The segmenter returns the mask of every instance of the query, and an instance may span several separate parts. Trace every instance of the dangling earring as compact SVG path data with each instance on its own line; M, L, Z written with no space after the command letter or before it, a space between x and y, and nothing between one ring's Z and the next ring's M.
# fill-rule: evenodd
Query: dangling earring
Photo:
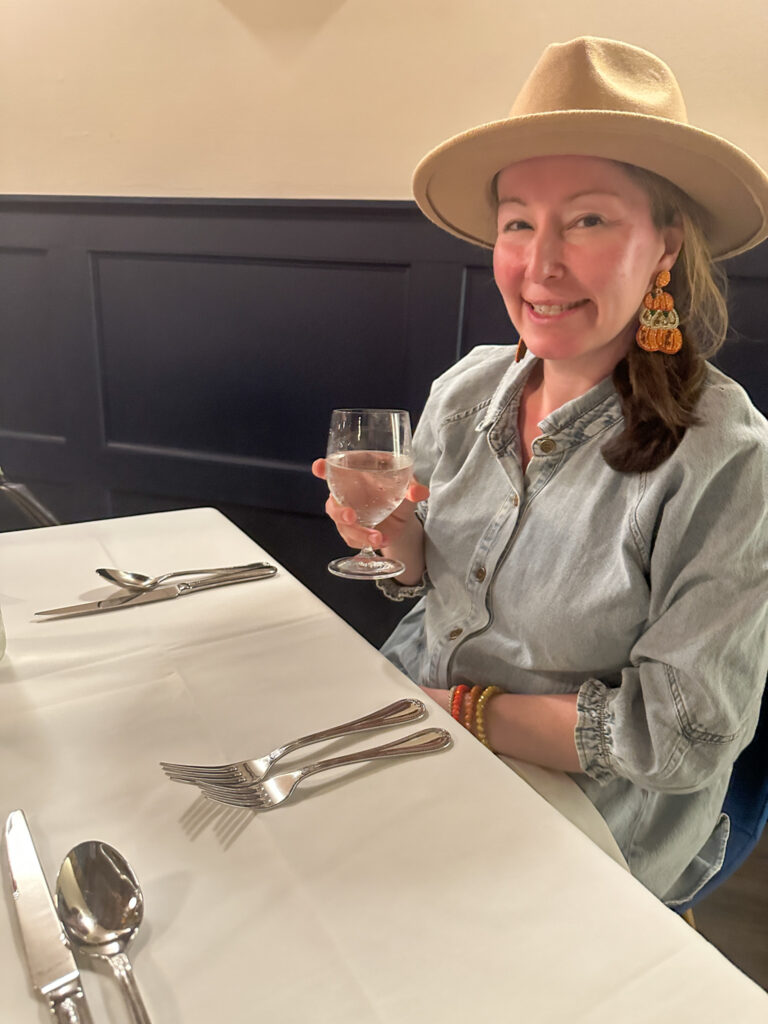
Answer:
M523 359L527 352L527 347L523 339L520 338L517 345L515 359L515 363L519 362Z
M637 344L646 351L651 352L661 351L666 354L674 354L680 351L683 343L682 333L679 329L679 315L675 309L673 296L663 290L670 280L670 272L663 270L657 275L653 292L648 292L644 298L644 307L640 316L640 326L636 334Z

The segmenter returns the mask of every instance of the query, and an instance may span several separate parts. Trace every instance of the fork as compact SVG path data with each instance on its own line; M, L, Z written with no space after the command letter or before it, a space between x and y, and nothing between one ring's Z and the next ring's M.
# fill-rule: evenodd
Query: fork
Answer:
M282 757L302 747L338 737L418 720L426 715L426 707L421 701L414 699L402 699L387 706L355 720L295 739L258 758L233 762L228 764L205 766L160 762L161 767L172 781L195 785L209 783L232 786L253 784L262 781Z
M211 785L201 785L202 793L214 800L227 804L259 810L270 810L288 800L302 780L322 771L363 762L437 752L450 746L452 742L450 734L445 730L432 728L413 733L406 737L386 744L345 755L321 760L292 771L274 775L261 782L246 786L231 787Z

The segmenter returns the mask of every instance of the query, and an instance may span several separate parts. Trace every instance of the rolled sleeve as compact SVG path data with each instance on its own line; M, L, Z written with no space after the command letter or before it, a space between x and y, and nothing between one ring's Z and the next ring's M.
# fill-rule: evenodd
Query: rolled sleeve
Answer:
M608 691L605 685L597 680L590 680L579 689L577 704L577 723L575 731L575 740L580 763L583 771L600 783L606 783L616 776L617 772L611 764L610 753L610 732L607 722L608 709L607 704Z
M414 599L424 596L430 588L429 578L427 572L425 571L419 584L407 585L400 584L393 578L376 580L376 586L388 599L397 602Z
M647 664L640 670L626 670L621 686L611 688L597 680L589 680L579 689L575 741L583 772L602 784L620 776L647 790L682 794L698 791L726 771L753 734L759 711L760 687L752 688L753 700L734 723L723 708L721 724L725 728L732 723L734 728L727 732L714 732L699 725L687 715L679 700L680 686L670 665Z

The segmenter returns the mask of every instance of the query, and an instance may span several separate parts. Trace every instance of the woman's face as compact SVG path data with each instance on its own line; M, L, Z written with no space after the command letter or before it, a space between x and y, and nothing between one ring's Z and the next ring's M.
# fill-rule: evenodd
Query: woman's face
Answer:
M543 359L564 361L562 367L606 376L626 353L636 331L639 309L658 272L672 267L683 239L680 227L659 229L653 224L648 194L620 166L599 157L554 156L530 159L509 166L498 175L498 232L494 252L494 276L511 319L530 351Z

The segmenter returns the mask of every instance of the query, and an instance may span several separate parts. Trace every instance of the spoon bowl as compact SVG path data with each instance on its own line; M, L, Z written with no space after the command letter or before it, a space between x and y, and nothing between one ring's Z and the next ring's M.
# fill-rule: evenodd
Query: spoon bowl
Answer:
M254 569L264 567L266 563L258 562L245 565L219 568L181 570L152 577L142 573L128 571L115 568L97 568L96 571L101 577L122 588L137 592L152 590L165 581L173 578L189 576L211 575L219 573L237 575L248 572Z
M142 922L144 909L143 895L137 879L125 858L109 844L89 840L79 844L69 851L60 868L56 888L56 899L59 916L72 942L85 954L108 961L116 977L120 981L135 1024L151 1024L136 983L131 964L125 952Z

